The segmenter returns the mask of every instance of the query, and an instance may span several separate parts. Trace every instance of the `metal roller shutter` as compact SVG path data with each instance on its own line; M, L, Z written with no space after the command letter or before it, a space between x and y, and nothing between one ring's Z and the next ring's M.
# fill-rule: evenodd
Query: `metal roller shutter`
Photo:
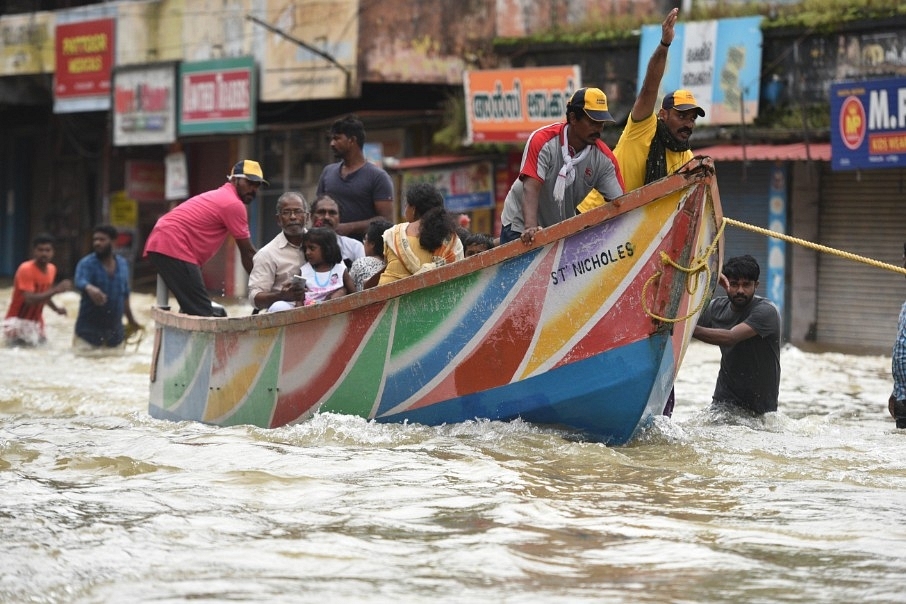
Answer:
M724 216L763 228L769 228L769 195L771 162L749 162L744 171L742 162L720 162L715 165ZM760 296L766 296L766 274L768 258L768 242L766 236L728 225L725 230L725 240L724 259L749 253L757 260L761 268L762 276L756 293Z
M902 267L903 244L906 239L906 169L834 172L827 163L822 168L819 220L820 244ZM866 352L889 352L895 339L898 313L906 295L906 282L903 275L849 260L823 252L818 258L817 342L841 349L862 350Z

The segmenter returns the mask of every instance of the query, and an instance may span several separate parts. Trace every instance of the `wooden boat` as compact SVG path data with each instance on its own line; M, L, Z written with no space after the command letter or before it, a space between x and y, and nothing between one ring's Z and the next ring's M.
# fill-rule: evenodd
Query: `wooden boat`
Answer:
M629 193L614 202L540 231L531 247L517 241L410 278L317 305L277 313L225 318L199 318L153 308L156 329L151 373L150 414L155 418L198 421L223 426L246 424L269 428L300 422L319 412L353 414L379 422L412 422L435 425L480 419L525 421L568 428L580 437L623 445L663 409L701 309L714 291L721 262L719 228L722 218L713 162L699 157L681 172Z

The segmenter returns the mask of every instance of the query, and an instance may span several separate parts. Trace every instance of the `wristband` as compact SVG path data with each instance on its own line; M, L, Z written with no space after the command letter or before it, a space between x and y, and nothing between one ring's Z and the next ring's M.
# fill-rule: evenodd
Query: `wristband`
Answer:
M668 48L670 47L670 43L665 43L662 39L660 42L660 45L666 48Z

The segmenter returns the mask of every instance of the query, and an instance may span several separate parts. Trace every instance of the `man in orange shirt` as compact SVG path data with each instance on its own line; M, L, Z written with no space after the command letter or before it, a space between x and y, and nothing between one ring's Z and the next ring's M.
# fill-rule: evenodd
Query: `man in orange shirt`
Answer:
M58 314L66 315L65 308L56 306L51 298L56 294L71 289L73 283L67 278L54 286L57 270L55 265L50 262L54 255L53 237L46 234L39 234L33 241L33 259L22 263L15 273L12 299L3 324L4 336L9 344L39 344L46 340L44 328L43 311L45 304Z

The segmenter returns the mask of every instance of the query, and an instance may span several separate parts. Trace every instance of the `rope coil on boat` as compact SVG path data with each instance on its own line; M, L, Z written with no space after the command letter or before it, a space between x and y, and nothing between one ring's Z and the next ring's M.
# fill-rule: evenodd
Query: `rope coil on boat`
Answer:
M707 261L715 252L725 229L726 219L724 219L711 243L704 251L702 255L693 257L688 268L677 263L664 251L659 252L662 265L668 265L679 271L686 273L686 290L691 296L696 293L701 283L700 277L702 272L706 273L705 284L710 283L712 273ZM651 283L662 275L664 271L656 271L644 284L642 292L643 311L652 319L666 323L676 323L684 321L690 318L700 311L708 296L702 296L697 306L685 316L673 318L664 317L656 314L647 306L647 291Z

